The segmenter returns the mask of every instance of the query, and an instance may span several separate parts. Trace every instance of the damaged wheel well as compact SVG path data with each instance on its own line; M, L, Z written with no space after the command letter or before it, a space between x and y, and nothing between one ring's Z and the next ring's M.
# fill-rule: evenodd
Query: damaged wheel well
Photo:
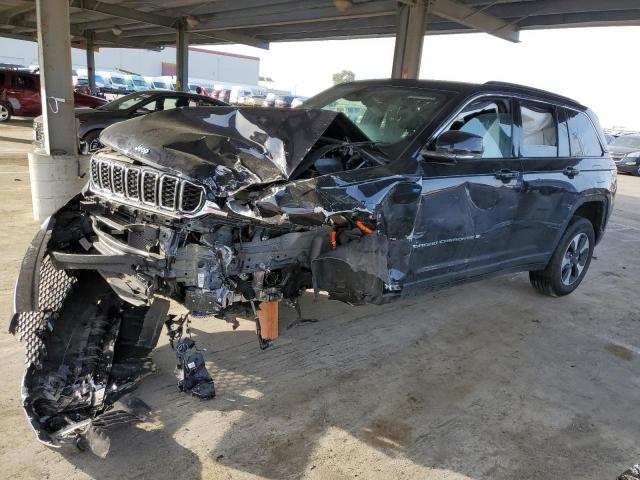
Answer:
M596 241L599 241L602 235L605 216L605 206L604 201L598 200L583 203L576 211L574 215L582 217L590 221L593 227L596 238Z

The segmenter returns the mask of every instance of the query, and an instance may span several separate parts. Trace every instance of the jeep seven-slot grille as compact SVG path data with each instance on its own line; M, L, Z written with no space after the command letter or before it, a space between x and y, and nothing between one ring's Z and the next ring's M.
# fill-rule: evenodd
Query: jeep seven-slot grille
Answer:
M91 160L91 182L92 190L97 193L117 196L119 201L144 208L187 213L194 213L202 206L204 198L204 188L171 175L163 174L159 171L144 167L128 166L111 160L93 156Z

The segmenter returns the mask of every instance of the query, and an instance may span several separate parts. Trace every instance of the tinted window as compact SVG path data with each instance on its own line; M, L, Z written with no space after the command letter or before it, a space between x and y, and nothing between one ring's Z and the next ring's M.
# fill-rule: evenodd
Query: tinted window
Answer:
M521 154L524 157L554 157L558 156L558 141L557 128L555 118L555 108L552 106L526 102L522 102L520 107L522 127Z
M5 79L5 74L1 72L0 73L0 85L4 85Z
M505 99L485 99L471 103L459 114L448 129L462 131L483 137L483 158L506 158L513 157L512 148L512 115L509 101Z
M36 90L36 81L34 76L28 75L14 75L12 79L12 86L18 88L22 88L32 90Z
M583 113L570 110L566 110L567 115L572 156L602 156L603 152L596 132L589 118Z

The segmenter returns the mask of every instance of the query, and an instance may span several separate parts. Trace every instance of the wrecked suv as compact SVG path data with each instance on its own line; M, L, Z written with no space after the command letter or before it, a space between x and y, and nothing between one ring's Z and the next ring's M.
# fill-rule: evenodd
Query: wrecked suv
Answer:
M254 319L261 302L284 300L294 305L304 290L326 291L331 298L354 304L380 304L441 287L507 272L528 271L534 288L554 297L571 293L583 280L612 210L617 174L594 113L571 99L526 87L494 82L479 85L430 81L390 80L340 84L308 100L301 109L222 107L174 109L118 123L106 129L99 138L106 147L92 156L87 188L44 223L26 254L17 283L11 330L26 342L27 364L23 387L24 410L40 441L52 446L101 437L108 426L129 421L137 415L130 398L122 400L150 367L149 356L165 323L173 337L184 325L168 314L170 298L184 306L189 315L215 317L236 323L236 315ZM268 344L257 329L261 347Z

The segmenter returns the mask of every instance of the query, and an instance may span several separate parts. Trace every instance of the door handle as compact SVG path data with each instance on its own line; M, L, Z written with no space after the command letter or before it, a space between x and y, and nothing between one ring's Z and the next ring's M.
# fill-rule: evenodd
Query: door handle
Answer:
M580 170L576 169L573 167L569 166L564 169L562 173L566 176L570 178L572 178L579 174L580 172Z
M503 169L495 173L495 178L499 179L505 182L507 182L513 179L517 178L519 172L506 169Z

